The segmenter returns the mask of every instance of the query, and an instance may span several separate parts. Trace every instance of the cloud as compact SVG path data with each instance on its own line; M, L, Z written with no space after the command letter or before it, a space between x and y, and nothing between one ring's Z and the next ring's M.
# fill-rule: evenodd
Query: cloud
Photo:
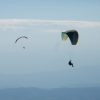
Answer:
M45 32L62 32L59 30L42 30Z
M64 26L69 26L82 28L89 27L100 27L100 22L96 22L84 21L80 21L66 20L44 20L30 19L0 19L0 29L6 30L7 29L23 29L27 26L34 26L43 25L41 26L45 25L49 25ZM53 30L56 31L58 30ZM51 29L50 31L52 31Z

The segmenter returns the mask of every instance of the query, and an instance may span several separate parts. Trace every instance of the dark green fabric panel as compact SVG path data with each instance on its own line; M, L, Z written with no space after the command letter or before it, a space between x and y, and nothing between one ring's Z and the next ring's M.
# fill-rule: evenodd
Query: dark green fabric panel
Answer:
M65 34L67 34L70 40L72 45L76 45L78 41L78 32L75 30L68 30L70 31L66 31Z

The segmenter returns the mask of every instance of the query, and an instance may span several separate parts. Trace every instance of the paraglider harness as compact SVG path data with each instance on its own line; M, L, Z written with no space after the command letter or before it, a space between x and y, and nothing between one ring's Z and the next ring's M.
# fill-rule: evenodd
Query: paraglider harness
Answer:
M71 59L68 63L71 67L71 64L73 68L74 67L72 61L71 63Z

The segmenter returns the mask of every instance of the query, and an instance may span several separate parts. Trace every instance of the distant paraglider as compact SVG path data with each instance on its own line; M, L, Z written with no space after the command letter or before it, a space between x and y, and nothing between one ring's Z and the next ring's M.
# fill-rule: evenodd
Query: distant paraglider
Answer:
M17 38L15 42L16 43L19 39L24 38L29 39L25 36L20 36L22 37ZM25 49L25 47L22 48Z
M78 42L79 35L77 31L75 30L69 30L61 33L62 40L66 41L69 37L70 40L72 45L76 45ZM67 63L70 65L72 65L73 68L73 62L72 64L71 60Z
M29 39L25 36L24 36L17 38L15 42L16 43L20 38L24 38Z
M24 47L23 47L24 49L26 48Z

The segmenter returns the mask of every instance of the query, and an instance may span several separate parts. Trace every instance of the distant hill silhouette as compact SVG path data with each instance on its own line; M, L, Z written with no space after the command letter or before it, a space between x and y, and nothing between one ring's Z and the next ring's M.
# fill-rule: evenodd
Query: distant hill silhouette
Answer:
M75 68L69 67L68 69L59 71L49 72L41 72L25 74L0 74L0 88L11 88L15 87L13 88L24 87L30 87L47 88L51 88L68 87L72 87L70 88L75 87L100 87L100 69L99 71L100 67L99 66L95 67L91 66L93 67L78 67L80 68L74 67Z
M52 90L48 89L42 89L30 87L31 88L14 88L0 89L0 100L100 100L100 88L95 87L83 88L60 88L50 89Z

